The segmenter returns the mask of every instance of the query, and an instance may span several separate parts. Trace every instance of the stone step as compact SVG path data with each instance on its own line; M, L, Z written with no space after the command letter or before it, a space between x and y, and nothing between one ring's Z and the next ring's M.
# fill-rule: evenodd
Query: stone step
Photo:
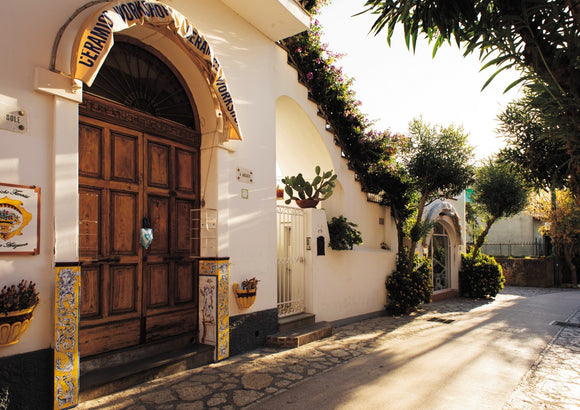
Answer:
M327 322L321 322L304 326L298 328L277 333L266 337L266 346L282 348L293 348L301 346L311 342L319 340L330 336L333 334L334 326Z
M315 315L310 313L302 313L278 319L278 332L283 332L306 326L311 325L315 323Z
M114 364L90 370L81 375L79 401L82 402L130 388L145 382L209 364L214 362L214 346L196 344L168 351L144 358L140 358L128 363Z

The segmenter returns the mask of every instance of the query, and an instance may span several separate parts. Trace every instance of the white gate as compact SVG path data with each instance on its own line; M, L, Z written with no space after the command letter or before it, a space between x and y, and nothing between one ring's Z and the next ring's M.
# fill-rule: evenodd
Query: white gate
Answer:
M305 309L305 261L304 254L305 250L304 215L302 209L283 206L277 206L277 268L278 290L278 317L284 317L296 314L303 313Z

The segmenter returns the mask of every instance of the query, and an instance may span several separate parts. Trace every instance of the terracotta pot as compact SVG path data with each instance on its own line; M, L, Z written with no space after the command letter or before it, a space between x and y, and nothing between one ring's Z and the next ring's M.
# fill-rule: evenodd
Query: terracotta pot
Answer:
M284 197L284 190L282 189L278 189L277 187L276 192L276 198L279 199L283 199Z
M6 315L0 313L0 346L6 346L18 343L19 339L28 328L32 319L32 314L38 303L36 305L30 308L17 311L8 312Z
M250 290L239 289L239 285L236 283L232 285L235 298L237 304L240 309L247 309L251 307L254 303L256 299L257 293L256 295L257 289L248 289Z
M295 201L297 205L301 208L316 208L316 207L320 200L318 199L301 199Z

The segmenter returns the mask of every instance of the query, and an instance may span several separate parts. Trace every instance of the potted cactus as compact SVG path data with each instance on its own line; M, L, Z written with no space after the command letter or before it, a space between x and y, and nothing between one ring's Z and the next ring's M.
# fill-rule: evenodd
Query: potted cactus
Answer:
M286 177L281 180L285 185L285 191L289 198L284 203L289 204L293 199L300 208L312 208L316 207L319 201L328 199L332 194L337 176L332 170L321 173L321 167L317 165L315 169L316 177L310 182L305 180L301 172L297 176Z
M0 346L5 346L14 344L18 342L20 337L28 328L32 319L33 312L40 300L34 283L22 280L18 286L14 285L9 287L4 286L0 293Z

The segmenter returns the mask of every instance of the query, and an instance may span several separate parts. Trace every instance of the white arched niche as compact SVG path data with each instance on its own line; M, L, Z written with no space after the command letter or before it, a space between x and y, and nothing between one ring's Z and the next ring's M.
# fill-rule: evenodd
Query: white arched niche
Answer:
M305 179L312 180L315 175L315 168L318 164L323 172L334 168L328 149L320 133L311 119L297 103L289 97L283 96L276 100L276 143L277 183L280 184L280 179L286 176L292 176L302 172Z

